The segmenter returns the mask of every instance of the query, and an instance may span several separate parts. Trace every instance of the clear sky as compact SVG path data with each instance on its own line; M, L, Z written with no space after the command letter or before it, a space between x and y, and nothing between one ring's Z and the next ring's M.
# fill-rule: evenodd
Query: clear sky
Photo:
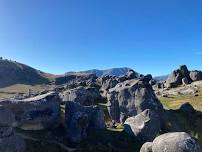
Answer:
M143 74L150 73L154 75L166 74L177 67L181 64L187 64L190 69L202 69L202 0L0 0L0 56L18 61L29 65L44 71L58 74L68 71L76 71L96 68L101 69L116 67L129 67Z

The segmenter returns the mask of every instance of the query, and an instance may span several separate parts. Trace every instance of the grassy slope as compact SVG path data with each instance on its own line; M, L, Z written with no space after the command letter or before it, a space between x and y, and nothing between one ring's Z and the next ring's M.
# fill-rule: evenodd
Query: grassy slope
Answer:
M188 132L189 133L193 136L198 139L201 146L202 148L202 88L200 88L198 95L200 96L186 95L170 96L167 98L162 97L160 100L162 103L164 105L170 109L172 109L168 111L167 119L166 117L167 123L167 124L165 132L182 131ZM184 102L188 102L197 110L195 113L191 114L187 114L183 113L176 109L178 109Z

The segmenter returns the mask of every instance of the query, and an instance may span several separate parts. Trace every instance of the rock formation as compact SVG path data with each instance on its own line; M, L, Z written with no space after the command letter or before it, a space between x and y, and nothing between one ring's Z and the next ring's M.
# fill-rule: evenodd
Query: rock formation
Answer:
M72 142L77 143L81 142L81 141L87 137L87 131L91 129L105 129L104 113L103 112L98 106L82 106L78 103L69 101L69 102L66 103L65 108L65 119L66 135L67 139Z
M102 98L98 89L94 87L78 87L74 89L65 90L67 91L62 92L60 96L61 96L63 102L73 101L76 102L80 103L82 105L93 105L99 101L103 100L102 99Z
M39 130L48 128L52 127L56 125L59 119L60 113L60 99L57 93L53 92L50 92L45 94L34 97L21 100L9 100L3 101L0 103L9 109L14 113L16 118L17 126L18 127L25 130Z
M147 109L149 109L159 114L163 111L163 107L153 91L152 87L149 83L150 79L151 81L151 77L152 76L148 75L139 79L129 80L128 80L118 84L114 88L110 89L107 95L108 103L108 110L111 117L113 121L117 122L122 121L120 122L124 122L125 119L129 117L134 116L142 112Z
M0 106L0 152L25 152L25 143L23 139L17 135L16 134L13 128L13 126L15 122L15 117L13 113L9 110L5 108L2 106Z
M153 143L145 143L142 147L140 151L141 152L197 152L201 152L200 147L196 140L193 138L188 134L184 132L176 132L172 133L168 133L161 135L154 139ZM152 151L151 150L151 145L152 147Z
M146 142L153 141L153 140L159 132L160 130L160 121L159 116L150 110L148 108L141 113L135 116L129 118L125 121L124 126L124 131L129 134L134 136L138 138L137 139L144 143Z

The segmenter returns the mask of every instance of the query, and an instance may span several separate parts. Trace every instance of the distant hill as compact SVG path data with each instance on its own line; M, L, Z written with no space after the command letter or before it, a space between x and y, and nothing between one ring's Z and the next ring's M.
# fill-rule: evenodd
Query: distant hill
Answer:
M121 68L114 68L103 70L95 69L84 71L77 72L80 73L95 74L96 74L97 77L100 77L108 75L114 76L112 75L116 76L120 76L126 74L130 69L131 68L123 67ZM71 73L75 73L73 72L69 72L65 74ZM138 73L137 74L138 76Z
M13 61L8 60L0 59L0 87L4 87L16 84L31 84L29 85L35 84L33 85L40 84L46 84L50 82L49 78L47 77L51 75L35 69L29 66Z
M165 75L161 76L157 76L153 78L158 81L162 81L167 80L168 76L169 75Z

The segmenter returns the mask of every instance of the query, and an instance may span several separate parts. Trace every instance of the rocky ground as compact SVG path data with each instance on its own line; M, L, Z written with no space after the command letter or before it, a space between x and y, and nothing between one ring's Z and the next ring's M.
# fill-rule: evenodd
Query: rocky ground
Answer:
M38 85L14 85L0 89L1 106L0 109L0 136L2 144L0 146L0 152L6 151L9 152L43 152L47 151L54 152L78 151L85 152L95 151L102 152L129 152L133 151L150 152L161 152L165 148L170 152L178 151L195 152L200 152L200 144L202 147L202 134L201 130L202 118L202 81L197 81L200 77L200 71L195 71L189 72L185 66L181 66L180 69L175 71L171 74L166 82L157 82L153 80L151 75L141 76L137 77L135 71L129 70L127 74L119 77L113 76L106 76L99 78L91 74L81 74L77 75L71 74L58 77L54 84ZM7 147L12 143L13 147ZM167 140L166 144L161 141ZM183 79L186 77L189 81ZM8 121L4 119L9 117ZM178 145L181 145L180 149Z

